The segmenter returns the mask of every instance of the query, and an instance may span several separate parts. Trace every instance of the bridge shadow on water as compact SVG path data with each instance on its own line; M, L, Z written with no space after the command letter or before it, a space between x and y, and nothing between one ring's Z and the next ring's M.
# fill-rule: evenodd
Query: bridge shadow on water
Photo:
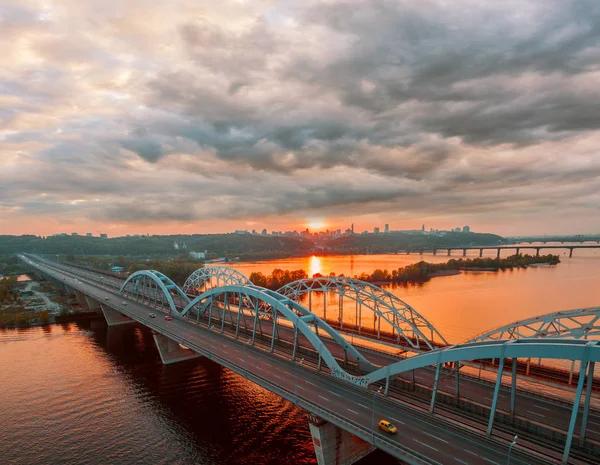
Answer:
M147 445L154 450L152 455L160 455L162 449L168 449L169 463L262 465L267 464L315 464L316 460L305 412L289 402L205 358L201 358L171 365L162 365L150 329L136 324L108 328L101 319L77 322L77 327L88 331L97 349L106 356L122 382L115 385L115 390L124 387L126 397L150 410L160 421L147 425L152 431L157 443ZM379 450L356 463L360 465L389 465L402 463ZM109 463L130 463L116 460Z

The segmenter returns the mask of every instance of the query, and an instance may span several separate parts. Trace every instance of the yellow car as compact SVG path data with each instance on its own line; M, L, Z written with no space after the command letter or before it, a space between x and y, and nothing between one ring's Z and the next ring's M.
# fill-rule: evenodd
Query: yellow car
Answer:
M397 433L397 428L390 422L386 420L381 420L378 425L380 429L388 433L394 434Z

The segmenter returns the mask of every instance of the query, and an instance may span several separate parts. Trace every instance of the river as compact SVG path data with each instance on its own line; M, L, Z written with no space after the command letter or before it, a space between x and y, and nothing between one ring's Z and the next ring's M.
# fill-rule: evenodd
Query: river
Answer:
M7 464L56 463L125 465L133 463L150 464L315 464L315 459L306 419L300 409L208 360L201 359L170 366L161 365L150 331L140 327L107 328L101 319L66 324L0 332L0 458ZM563 262L555 267L540 267L497 273L470 273L433 279L421 286L389 287L390 291L405 300L432 322L450 342L461 342L489 328L514 320L549 312L600 304L600 250L576 250L573 257L561 256ZM315 257L254 263L239 263L232 266L249 275L253 271L269 273L275 268L304 269L310 274L335 272L352 275L380 268L393 269L422 259L438 262L448 259L441 255L368 255L360 256ZM379 452L359 462L363 465L397 463Z

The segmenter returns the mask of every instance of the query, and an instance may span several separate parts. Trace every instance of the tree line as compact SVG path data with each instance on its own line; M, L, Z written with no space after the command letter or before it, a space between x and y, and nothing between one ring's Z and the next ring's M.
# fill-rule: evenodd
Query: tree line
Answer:
M561 262L558 255L543 255L537 256L516 254L505 258L484 258L452 259L444 263L430 263L423 261L395 269L390 272L386 269L377 269L371 273L362 273L353 277L359 280L374 283L398 283L402 284L417 283L423 283L437 275L447 274L454 271L469 270L476 270L495 271L526 267L535 264L544 264L555 265ZM276 269L269 275L255 272L250 275L250 280L255 284L272 290L276 290L285 285L300 279L309 278L304 270L293 271ZM324 277L320 274L314 274L313 278ZM334 272L329 276L337 276Z

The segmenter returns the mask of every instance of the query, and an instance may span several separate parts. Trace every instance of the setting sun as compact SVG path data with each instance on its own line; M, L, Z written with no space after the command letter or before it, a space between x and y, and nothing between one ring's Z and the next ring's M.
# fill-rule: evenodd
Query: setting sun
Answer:
M325 227L325 221L322 219L309 219L307 223L308 227L311 229L321 229Z

